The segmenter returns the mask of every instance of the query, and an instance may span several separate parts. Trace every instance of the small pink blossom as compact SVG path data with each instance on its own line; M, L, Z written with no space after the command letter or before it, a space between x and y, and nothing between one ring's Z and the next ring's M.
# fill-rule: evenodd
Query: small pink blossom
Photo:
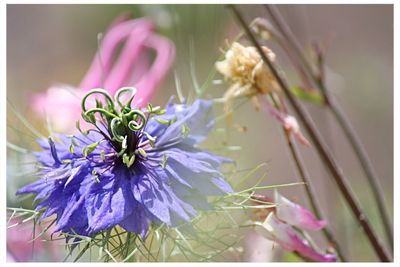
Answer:
M287 199L275 191L274 198L275 208L266 210L267 215L264 213L260 213L265 219L255 222L257 232L266 238L275 242L282 246L285 250L298 252L302 256L313 261L328 262L336 261L336 255L328 253L325 254L318 251L311 246L308 241L303 238L293 227L294 226L301 229L312 230L319 230L326 226L326 221L318 220L310 211L299 205ZM253 196L254 200L266 202L271 202L270 198L263 196Z
M276 216L281 220L291 225L301 228L309 230L320 230L326 226L327 222L323 220L319 220L307 209L289 200L278 193L278 191L275 191L274 199L277 206L275 207L276 212Z
M287 114L280 111L274 107L272 105L263 95L259 95L258 97L257 95L257 100L261 102L263 107L270 113L270 115L274 117L277 121L281 123L285 129L290 133L288 134L294 134L295 136L301 144L308 146L310 146L309 142L304 136L300 130L300 127L295 117L292 116Z
M45 93L38 94L33 96L32 106L33 110L48 117L54 128L58 130L71 130L75 125L75 123L80 117L81 110L80 105L80 100L85 93L91 89L98 88L102 88L108 91L112 96L120 87L131 86L138 88L138 92L133 103L141 107L145 106L153 95L160 84L165 77L173 62L175 57L175 46L170 40L155 33L152 21L146 18L128 20L124 17L119 17L111 26L102 39L99 48L88 71L79 86L75 88L71 86L59 85L50 87ZM150 49L155 51L156 55L154 60L151 65L148 58L148 53ZM124 46L118 54L120 45Z
M266 219L263 223L256 222L256 231L268 239L276 242L280 245L286 250L291 251L296 251L301 255L305 257L314 261L323 262L332 262L336 261L336 256L332 254L325 254L318 252L311 247L309 243L297 234L294 229L290 225L283 222L277 217L275 213L270 213Z

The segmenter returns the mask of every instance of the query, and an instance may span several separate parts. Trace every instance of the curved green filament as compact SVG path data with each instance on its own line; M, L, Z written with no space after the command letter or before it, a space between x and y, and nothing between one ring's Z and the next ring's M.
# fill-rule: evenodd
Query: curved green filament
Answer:
M117 133L117 127L123 123L119 117L112 119L110 125L110 129L114 138L119 142L121 143L123 142L125 137Z
M145 127L147 120L146 113L138 109L133 109L130 107L133 99L135 97L137 90L133 87L123 87L116 92L113 99L107 91L103 89L94 89L90 91L83 97L81 105L83 110L82 115L83 119L88 122L95 125L97 119L105 120L111 133L113 139L122 144L122 148L121 153L125 153L127 138L129 131L140 131ZM94 94L101 94L105 99L107 104L103 104L96 99L96 107L88 109L86 107L86 102L88 97ZM124 106L121 101L121 96L126 93L130 93L130 97L128 101ZM115 105L119 105L121 107L120 111L115 110ZM101 118L95 116L96 113L100 113Z
M94 114L95 113L101 113L102 115L114 118L119 118L119 117L112 113L102 108L93 108L84 112L82 116L86 121L91 122L93 122L90 119L90 115ZM87 120L88 118L89 120L89 121Z
M132 130L133 131L138 131L144 128L144 127L146 123L146 117L144 113L142 111L138 110L131 110L126 116L127 118L131 117L131 119L128 124L128 128ZM137 118L140 117L140 123L137 122Z
M85 112L87 111L86 106L86 101L89 96L95 94L100 94L104 96L110 106L112 110L114 109L114 105L113 100L111 96L106 90L99 88L98 89L94 89L89 91L83 98L81 104L81 105L83 112Z
M131 103L137 92L137 89L134 87L122 87L116 92L114 96L115 100L117 103L121 108L122 109L125 107L130 107L131 105ZM131 94L131 96L128 101L126 105L123 105L120 101L120 96L126 92L130 92Z

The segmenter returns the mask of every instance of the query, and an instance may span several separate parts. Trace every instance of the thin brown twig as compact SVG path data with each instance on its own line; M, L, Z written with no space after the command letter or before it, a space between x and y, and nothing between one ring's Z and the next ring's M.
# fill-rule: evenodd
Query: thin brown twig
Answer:
M291 156L294 161L299 175L302 181L305 185L306 193L308 198L311 205L311 209L318 219L323 219L322 211L321 207L317 204L317 198L310 179L307 170L299 152L296 146L293 142L289 131L282 126L283 133L286 141L288 145ZM322 228L322 230L325 237L331 244L335 249L340 260L343 262L347 261L342 251L341 250L338 242L328 227ZM274 98L275 97L270 93L270 97L274 105L278 109L282 109Z
M316 200L316 195L313 189L312 184L309 178L309 174L307 172L298 150L295 145L292 141L290 136L285 129L283 129L285 133L288 146L292 157L294 161L299 174L302 181L306 184L305 189L313 212L319 219L323 218L322 211ZM341 250L338 242L332 233L328 226L322 229L322 230L325 237L332 245L335 249L340 260L343 261L347 261Z
M318 57L318 63L320 71L322 72L319 79L314 75L309 64L301 51L301 47L295 36L288 25L284 21L276 7L271 5L264 5L281 34L288 42L297 56L300 60L303 67L302 73L307 72L305 76L310 84L314 87L319 88L323 95L325 104L331 111L345 134L357 157L366 175L366 177L378 207L378 211L380 215L384 228L387 240L392 250L393 250L393 236L392 225L387 207L385 204L384 194L375 171L366 151L363 146L360 139L351 124L342 108L329 93L325 87L323 70L324 66L324 59L321 51L317 51Z
M347 181L336 162L333 158L316 127L308 114L304 109L291 94L285 80L281 76L276 67L268 58L263 51L260 45L246 23L238 9L233 5L229 5L249 38L259 53L264 63L268 66L299 118L305 127L305 128L314 144L323 162L330 172L355 217L363 229L380 260L384 262L390 261L390 259L377 237L366 216L352 192Z

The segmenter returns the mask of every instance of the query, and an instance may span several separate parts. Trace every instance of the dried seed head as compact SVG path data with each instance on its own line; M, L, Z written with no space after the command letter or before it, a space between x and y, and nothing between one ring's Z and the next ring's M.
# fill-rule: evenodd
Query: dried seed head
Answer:
M234 83L229 90L233 91L226 94L233 97L242 95L249 96L259 93L264 94L279 90L279 86L269 68L264 64L260 55L255 47L245 47L235 41L225 55L225 59L216 63L216 67L217 71L224 75L226 79ZM275 61L275 54L267 47L263 46L262 49L271 61Z

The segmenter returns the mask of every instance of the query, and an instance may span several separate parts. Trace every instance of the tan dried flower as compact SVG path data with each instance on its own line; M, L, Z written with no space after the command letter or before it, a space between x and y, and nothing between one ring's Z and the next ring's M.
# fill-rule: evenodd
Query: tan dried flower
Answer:
M235 41L227 52L226 52L224 60L215 63L217 71L221 73L225 78L233 83L224 96L225 100L229 100L231 98L241 96L252 96L258 94L266 94L279 91L279 86L270 70L265 64L255 47L245 47ZM275 61L275 54L267 47L263 46L262 49L271 61Z
M224 75L225 79L233 83L225 93L223 98L227 121L231 124L232 116L232 110L231 103L234 98L244 96L251 97L258 111L261 105L260 101L263 102L263 107L267 109L270 114L278 120L289 133L294 134L301 143L305 145L309 145L308 141L302 134L296 119L285 112L277 109L270 104L266 99L267 94L278 93L278 103L283 100L280 95L280 87L269 67L264 63L258 51L255 47L245 47L235 41L226 53L224 60L216 62L215 66L218 72ZM271 62L275 61L275 54L268 48L263 45L262 49Z

